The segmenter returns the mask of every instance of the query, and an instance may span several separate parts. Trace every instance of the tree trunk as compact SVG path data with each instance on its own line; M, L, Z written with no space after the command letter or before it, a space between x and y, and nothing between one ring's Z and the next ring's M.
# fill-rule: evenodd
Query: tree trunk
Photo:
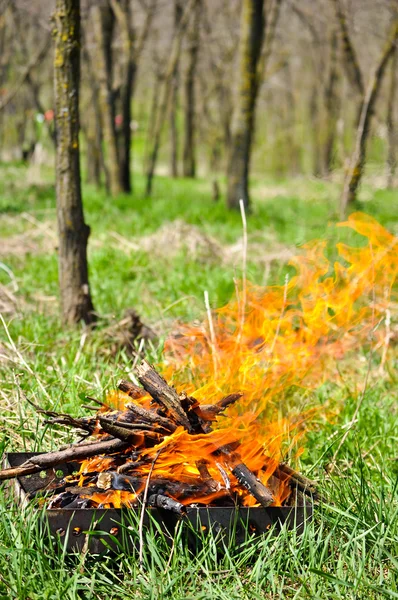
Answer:
M59 277L62 317L64 324L73 324L82 321L89 323L95 320L94 310L89 288L87 258L87 243L90 231L84 220L81 190L79 155L79 92L80 70L80 0L56 0L55 16L54 94L55 98L56 133L56 181L57 215L59 239Z
M249 208L249 201L248 178L254 126L255 108L259 83L258 78L258 65L261 54L264 32L264 0L243 0L241 19L240 59L238 91L238 95L232 128L232 135L231 146L227 171L228 188L227 193L227 204L229 208L238 209L241 198L246 208Z
M355 148L351 158L349 167L344 186L341 202L341 217L344 218L348 205L355 201L358 188L360 184L366 159L366 144L370 131L371 120L373 115L376 102L382 83L384 74L389 60L395 51L398 37L398 19L393 24L389 39L382 53L379 63L369 84L364 98L362 104L360 119L356 135Z
M101 188L101 146L98 137L98 132L95 120L95 115L88 113L86 120L86 124L84 128L82 128L85 136L86 144L86 148L87 182L90 183L95 184L97 188Z
M393 56L391 63L391 76L388 103L387 125L388 131L388 146L387 169L387 187L391 189L394 188L396 168L397 164L397 134L395 121L396 99L397 78L398 58L398 47L396 47Z
M165 75L161 83L161 87L159 91L159 102L155 117L155 122L153 126L153 141L148 160L146 192L147 196L151 196L153 179L160 145L161 135L166 114L170 93L172 79L179 57L184 34L194 5L197 0L189 0L185 7L184 13L181 19L179 29L174 38L166 68Z
M119 151L121 184L124 192L128 193L132 191L131 174L131 129L130 125L132 117L131 111L131 107L136 69L133 48L133 44L134 36L131 24L130 0L111 0L111 6L119 25L122 42L122 51L121 55L122 65L122 73L121 77L122 81L120 88L120 95L122 122L121 126Z
M103 172L105 181L105 188L108 194L110 190L109 183L109 176L107 166L105 161L103 145L103 133L101 125L101 114L99 102L99 92L98 83L94 75L92 63L90 54L87 48L87 41L83 45L83 57L85 61L85 72L87 73L91 96L90 103L92 110L88 111L87 125L83 130L85 134L87 143L87 168L88 182L96 183L97 187L101 187L101 172Z
M177 123L178 95L180 79L179 66L179 58L178 60L173 74L171 86L170 109L170 176L175 178L178 177L178 134ZM177 34L183 13L183 6L181 0L174 0L174 36Z
M336 31L333 31L331 36L330 49L329 74L328 81L325 91L326 127L326 136L324 148L324 152L323 171L325 175L331 174L334 164L334 151L337 121L340 108L340 100L338 96L337 89L339 78L337 49L338 48Z
M309 107L310 111L309 118L311 123L312 137L312 144L313 164L312 169L314 177L319 177L322 173L322 165L321 138L320 131L321 133L321 120L319 102L319 81L314 81L311 93Z
M92 22L96 43L95 58L92 62L96 67L95 71L97 75L99 96L98 98L100 109L105 150L104 154L109 178L110 193L115 196L122 191L121 173L119 159L118 148L115 124L115 113L114 96L112 88L112 66L111 45L113 33L114 21L114 15L109 5L104 5L94 4L91 11L92 17Z
M195 83L199 49L200 39L200 19L202 8L202 0L197 0L194 8L195 12L192 27L192 31L189 42L190 43L189 52L189 59L185 82L185 121L184 140L183 163L183 173L185 177L195 177L196 173L195 142L195 120L196 104Z
M331 0L335 8L337 20L339 27L344 57L343 64L347 74L348 79L359 96L363 98L365 91L361 69L357 57L350 35L344 10L340 0Z

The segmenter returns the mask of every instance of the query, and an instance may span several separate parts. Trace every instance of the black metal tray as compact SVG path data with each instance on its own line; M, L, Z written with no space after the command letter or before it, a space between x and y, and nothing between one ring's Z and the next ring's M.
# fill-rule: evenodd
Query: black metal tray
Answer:
M312 519L313 505L302 503L302 496L297 494L297 499L302 505L275 507L188 507L186 515L182 517L166 510L149 507L145 509L144 520L144 528L152 527L165 534L166 539L172 540L177 525L183 520L186 533L194 545L208 532L233 540L238 544L243 542L250 536L264 534L272 528L277 533L284 526L291 530L295 528L298 534L302 532L306 521ZM101 554L108 548L116 549L119 541L121 546L131 548L136 545L138 522L140 509L125 508L121 509L65 509L46 509L45 513L51 534L60 540L68 550L81 551L86 544L92 553ZM79 465L72 463L63 463L52 469L16 479L14 483L16 495L20 503L25 504L30 502L28 495L44 488L51 482L73 472ZM17 467L30 458L41 453L8 453L5 458L5 466Z

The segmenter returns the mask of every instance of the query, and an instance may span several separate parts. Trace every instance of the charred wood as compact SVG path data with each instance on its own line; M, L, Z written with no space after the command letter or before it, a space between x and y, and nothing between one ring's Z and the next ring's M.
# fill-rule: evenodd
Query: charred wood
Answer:
M63 463L83 459L102 454L109 453L121 452L129 447L129 444L119 439L109 439L111 440L102 441L92 444L86 444L76 445L62 451L50 452L33 457L21 465L17 467L8 468L0 471L0 481L31 474L55 467Z
M231 471L236 478L263 507L269 506L274 500L272 493L266 486L259 481L252 471L251 472L244 463L240 463L232 468Z
M282 481L288 480L291 487L295 487L302 492L313 497L315 499L319 498L319 496L316 483L303 475L297 472L290 467L286 463L281 463L275 471L274 474L277 477Z
M156 424L163 427L171 432L175 431L177 427L175 423L169 419L158 414L154 411L148 410L142 407L132 403L128 403L125 407L129 410L125 414L125 418L132 421L140 421L152 424Z
M175 389L170 386L166 382L147 361L143 360L136 370L138 379L145 389L157 403L161 404L169 413L173 418L177 424L182 426L190 432L192 431L192 427L185 412L182 407L180 399Z
M131 382L127 380L121 380L118 384L118 389L130 396L130 397L134 399L138 399L146 395L144 391L142 389Z
M170 497L160 494L153 494L148 498L148 502L149 506L151 506L171 511L180 515L184 514L186 513L186 509L184 505Z

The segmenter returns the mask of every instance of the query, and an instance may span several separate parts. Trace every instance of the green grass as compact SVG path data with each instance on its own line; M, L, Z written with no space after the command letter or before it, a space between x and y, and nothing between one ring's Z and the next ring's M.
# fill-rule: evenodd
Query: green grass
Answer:
M218 552L213 538L207 539L199 556L191 555L178 531L172 552L160 537L148 533L142 569L134 553L119 552L118 556L90 557L69 556L56 547L39 528L40 514L34 510L20 511L5 488L0 493L0 598L31 599L130 599L258 599L280 598L359 599L398 598L398 469L397 360L392 357L383 376L379 376L374 365L358 419L338 454L336 470L330 474L331 459L353 415L358 397L356 390L364 381L368 357L364 353L357 357L344 389L328 383L316 392L319 400L341 408L330 423L320 417L310 432L300 469L317 480L328 501L315 507L315 517L302 536L284 530L278 537L270 534L239 549L228 543ZM112 355L103 328L122 316L125 309L132 306L165 337L176 319L185 321L204 317L203 291L208 289L212 305L224 304L234 291L233 277L240 274L240 253L231 261L204 251L191 255L182 247L171 255L166 239L159 251L139 249L139 237L151 235L166 223L179 218L214 239L224 250L242 237L240 216L211 201L209 182L157 178L153 199L143 197L144 178L135 176L135 194L112 199L88 185L84 187L86 218L92 229L89 253L91 283L96 307L102 318L99 328L84 338L82 329L63 331L58 318L57 259L52 236L55 230L55 198L50 169L35 180L23 165L0 165L0 235L3 241L0 257L0 282L14 298L13 312L3 314L14 349L2 325L0 333L0 451L53 448L70 439L68 432L45 429L23 399L22 391L42 406L52 406L74 414L84 414L82 394L101 395L131 370L131 359L123 349ZM317 236L329 240L329 255L333 259L335 242L356 240L352 232L331 226L336 220L339 188L336 184L304 179L277 181L257 178L253 183L253 212L248 218L249 240L248 276L256 283L283 282L286 261L273 260L267 268L262 254L295 247ZM369 185L362 189L359 206L397 232L398 206L391 191L375 190ZM160 348L152 348L152 356L159 357Z

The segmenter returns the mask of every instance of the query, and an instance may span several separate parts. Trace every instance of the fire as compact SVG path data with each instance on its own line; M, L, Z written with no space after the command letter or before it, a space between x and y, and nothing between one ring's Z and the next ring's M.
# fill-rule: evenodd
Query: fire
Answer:
M276 506L282 504L289 494L288 485L273 477L275 470L288 454L299 455L303 448L303 440L312 415L321 408L309 404L307 390L313 390L336 373L336 363L361 346L383 347L385 335L383 327L398 269L397 239L371 217L356 212L338 226L350 228L362 236L364 243L358 247L337 244L339 260L333 264L326 258L326 243L321 240L304 245L301 253L290 262L297 272L282 285L261 288L244 281L237 288L237 297L225 306L213 312L211 320L196 326L182 325L177 334L170 337L165 345L162 371L166 379L174 382L179 393L183 391L203 405L214 405L224 396L238 392L242 394L241 398L213 421L212 432L193 436L180 426L160 443L141 450L140 456L148 459L139 469L141 475L174 480L189 483L200 477L200 466L204 464L209 476L217 485L210 495L181 498L183 505L195 502L210 504L227 490L244 495L243 504L252 505L255 501L250 494L243 492L219 448L232 448L235 464L243 461L256 476L273 491ZM109 462L102 464L92 458L82 465L81 485L90 471L109 469ZM120 407L132 399L121 392L113 392L108 400L111 406ZM145 396L134 401L144 407L149 407L150 397ZM114 506L123 504L123 495L115 490ZM102 503L109 501L111 491L100 494Z

